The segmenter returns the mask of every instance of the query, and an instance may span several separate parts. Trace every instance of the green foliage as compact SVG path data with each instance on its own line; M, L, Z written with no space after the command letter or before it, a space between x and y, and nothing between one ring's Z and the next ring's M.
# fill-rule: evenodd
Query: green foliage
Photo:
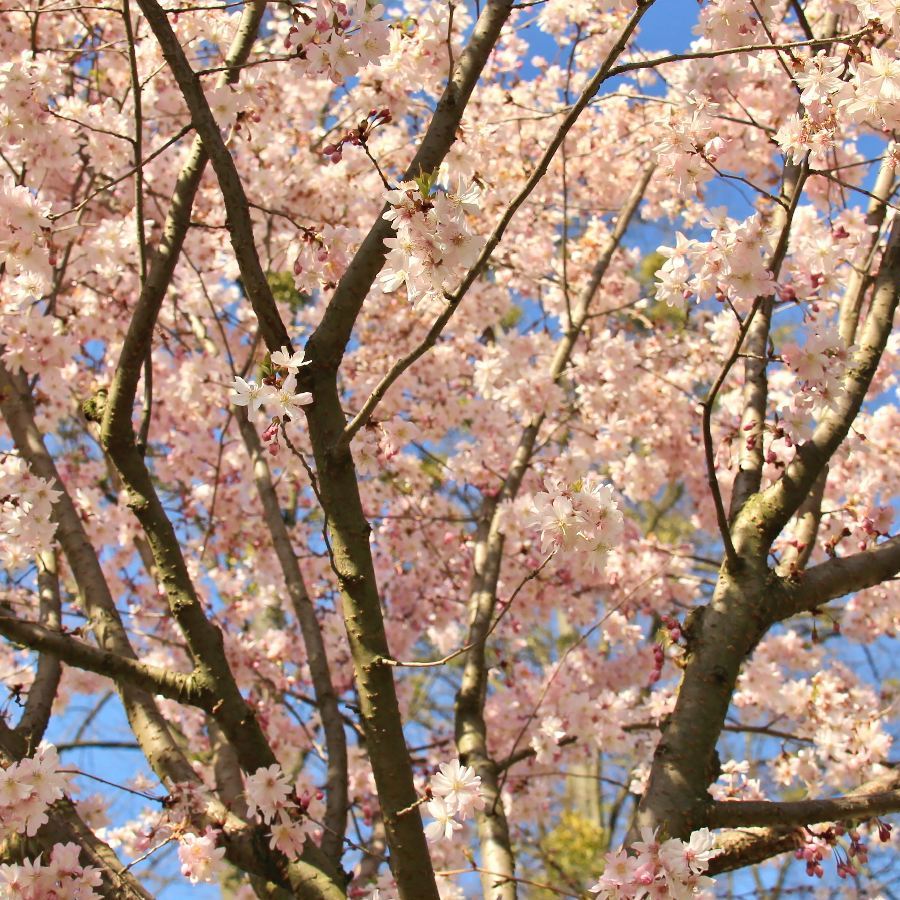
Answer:
M517 305L513 305L501 316L499 324L504 331L509 331L513 329L518 325L522 318L524 313L521 307Z
M598 875L598 865L607 849L604 829L596 823L572 811L562 812L559 824L540 840L535 856L543 863L543 870L534 875L533 881L559 886L584 887L595 882ZM528 887L527 900L558 900L559 894L536 887Z
M446 469L441 463L445 461L447 457L422 456L420 463L422 470L431 480L433 489L438 489L443 483L446 473Z
M430 197L438 177L438 168L429 173L422 172L413 179L418 187L421 198L426 199Z
M684 494L684 485L679 482L670 482L659 499L642 502L639 506L639 517L645 534L653 534L659 541L676 543L687 538L695 532L695 527L690 518L679 511L678 504Z
M666 261L666 257L656 250L643 257L637 268L635 275L641 285L641 295L648 299L649 307L643 311L645 316L655 325L662 326L670 326L679 330L684 327L687 321L687 312L659 301L655 300L655 287L656 281L655 274Z
M302 293L296 289L293 276L290 271L270 271L265 274L276 302L286 305L293 313L310 304L311 299L310 295Z
M666 257L658 251L653 251L642 258L638 267L637 276L645 292L652 292L655 281L655 274L662 266L666 260Z

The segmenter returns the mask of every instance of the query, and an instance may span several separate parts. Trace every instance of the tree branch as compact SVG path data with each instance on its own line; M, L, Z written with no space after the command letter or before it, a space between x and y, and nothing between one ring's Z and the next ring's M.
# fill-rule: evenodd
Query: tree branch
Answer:
M714 875L759 863L785 852L793 851L801 842L801 836L796 827L776 826L777 827L738 829L721 832L716 836L716 843L722 852L712 859L707 874ZM851 796L861 800L867 796L897 793L900 779L896 766L892 765L890 770L863 785ZM813 816L798 824L813 824L830 819L817 819ZM740 800L733 805L743 805Z
M101 648L121 657L137 659L114 602L95 551L88 538L81 519L35 424L31 398L21 373L12 376L0 358L0 410L17 449L34 474L48 481L62 495L53 507L53 519L57 524L56 537L63 550L76 583L81 604L87 615L89 624ZM173 739L167 723L160 713L151 695L128 685L120 685L119 690L130 725L150 765L159 776L174 781L195 782L196 774Z
M321 846L326 855L336 863L341 859L348 809L348 766L346 737L320 626L303 578L284 519L260 439L245 410L236 410L236 418L253 467L254 477L263 510L264 518L303 637L307 655L307 661L324 732L327 756L327 770L325 828Z
M132 685L152 694L156 694L209 711L216 700L202 685L196 684L190 675L147 664L98 648L65 633L47 628L37 623L0 615L0 633L8 639L44 653L49 653L71 666L93 672L121 683Z
M320 354L308 353L320 377L313 386L315 404L307 408L324 509L328 519L354 663L367 742L387 828L395 877L403 897L436 900L437 891L419 814L398 818L396 813L416 799L392 674L375 660L389 656L368 540L369 528L362 511L351 456L331 458L328 450L343 427L343 417L334 374L344 346L339 346L333 366L324 366ZM197 79L161 7L153 0L138 0L157 38L189 108L194 124L215 169L226 209L228 225L243 284L255 312L264 341L271 351L290 342L257 255L246 196L235 166ZM460 60L444 106L456 107L466 97L457 97L463 77L471 90L506 17L509 3L491 3L476 25L470 47ZM420 165L437 166L453 141L461 105L453 115L438 115L429 132L438 138L424 141L415 161ZM349 334L354 322L333 311L332 315ZM360 307L367 285L353 301L356 311ZM364 246L356 257L358 267L366 253ZM372 279L381 266L380 255ZM384 253L378 238L378 253Z
M768 380L767 376L768 344L775 296L770 295L762 300L757 314L747 334L743 399L744 403L741 424L741 442L739 454L739 467L733 483L728 518L732 522L749 496L758 491L762 480L763 464L764 428L768 399ZM777 243L766 265L777 280L786 253L794 214L808 176L808 166L805 160L802 165L785 164L782 178L781 203L777 206L772 227L778 231Z
M408 180L437 170L453 143L465 109L491 52L509 15L512 5L511 0L489 0L481 11L466 48L460 57L416 153L402 179ZM308 344L307 357L333 371L337 370L357 317L372 285L383 267L386 254L384 240L393 235L393 228L381 215L388 209L385 205L340 280L320 322Z
M58 658L51 652L42 652L39 656L36 673L28 692L24 711L15 731L23 737L29 752L39 744L49 722L61 674L61 666ZM37 580L39 596L39 618L42 625L52 631L59 631L61 623L61 603L56 551L52 550L38 554L37 564L38 568Z
M711 805L709 813L709 828L729 827L794 826L836 821L855 821L867 819L900 811L900 789L876 793L851 794L841 797L790 802L748 801L734 801L716 802Z
M481 777L485 808L476 813L484 867L491 872L506 872L507 881L495 886L494 876L483 876L484 894L492 900L515 900L514 861L506 818L500 798L497 763L489 756L484 708L487 686L486 646L495 612L497 587L503 562L504 537L499 528L498 513L501 503L515 498L530 464L538 434L546 417L542 411L532 417L522 430L501 490L498 494L483 501L474 552L473 575L469 598L470 622L466 645L470 647L456 699L455 736L460 758ZM567 367L576 343L588 319L590 306L617 249L638 208L653 172L653 166L647 166L620 210L618 219L591 273L591 277L578 298L566 331L558 343L549 373L554 382L559 381ZM605 70L624 45L620 38L601 69ZM640 9L630 21L635 23L642 13Z
M807 569L799 577L799 582L789 594L779 618L785 619L805 611L812 611L828 602L853 592L876 586L900 573L900 534L882 542L871 549L842 558L836 558Z
M809 495L798 510L793 535L793 544L785 548L776 571L781 577L796 578L800 576L814 551L822 514L822 503L828 476L828 467L826 466L819 475Z
M891 330L900 292L900 217L894 221L881 263L859 347L847 369L843 381L844 391L818 424L810 440L802 444L781 478L745 506L746 515L745 527L757 528L762 538L770 545L806 497L817 477L846 436L861 407L880 361Z
M870 273L873 256L877 249L881 230L886 215L888 198L892 195L896 178L896 169L887 156L882 162L879 173L872 191L873 197L867 210L866 224L871 230L868 240L867 263L860 268L852 267L845 292L841 302L839 318L839 333L848 348L854 343L864 296L870 284Z

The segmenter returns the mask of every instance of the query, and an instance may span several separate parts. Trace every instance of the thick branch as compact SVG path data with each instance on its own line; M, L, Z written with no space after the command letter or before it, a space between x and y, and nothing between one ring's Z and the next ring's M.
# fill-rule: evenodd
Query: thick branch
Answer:
M812 567L803 572L797 585L790 594L782 609L781 620L805 611L812 611L828 602L853 592L876 586L900 573L900 536L894 536L870 549L844 558L836 558Z
M900 811L900 790L875 793L852 794L841 797L790 802L749 801L717 802L711 805L709 813L709 828L757 827L768 826L784 827L836 821L854 821L867 819Z
M721 832L716 836L716 842L721 851L711 862L708 873L714 875L756 864L780 854L794 850L801 843L801 836L796 827L782 825L774 827L738 829ZM888 793L899 793L900 777L896 768L893 768L861 786L852 796L859 800ZM832 810L826 810L826 818L808 817L800 824L809 825L824 821L831 821ZM729 804L716 804L722 807ZM859 817L866 817L864 812ZM735 806L742 805L739 801Z
M132 685L150 693L209 710L213 704L213 699L209 692L194 684L191 676L160 667L147 665L129 657L122 656L93 646L72 636L36 623L0 615L0 633L10 640L41 652L51 654L69 665L107 677L118 683Z
M693 612L684 625L687 644L686 663L674 711L668 719L655 752L649 783L639 806L638 824L653 827L664 825L671 836L684 838L705 823L709 784L717 777L715 748L723 727L741 667L777 615L786 593L783 582L768 570L764 550L747 542L743 545L742 564L736 572L723 565L711 603Z
M802 843L800 833L794 828L786 829L769 828L763 829L732 830L719 833L716 837L716 844L721 852L711 860L706 874L712 876L758 864L781 854L793 851Z
M113 601L96 555L87 537L80 517L61 479L36 427L30 399L20 376L12 376L0 360L0 409L17 449L36 475L49 481L62 495L53 508L53 517L58 526L56 534L76 581L81 605L87 614L90 628L104 651L135 661L136 657ZM311 900L342 900L344 893L336 888L317 889L322 874L302 861L288 864L286 860L268 852L267 842L256 828L249 827L214 801L210 807L210 818L204 817L196 826L202 830L207 824L224 822L226 857L243 870L261 874L283 885L295 885L297 896ZM117 683L129 724L151 767L161 779L171 783L197 784L199 780L174 740L150 693L129 684ZM55 632L47 632L50 639L61 636ZM23 738L10 731L18 742Z

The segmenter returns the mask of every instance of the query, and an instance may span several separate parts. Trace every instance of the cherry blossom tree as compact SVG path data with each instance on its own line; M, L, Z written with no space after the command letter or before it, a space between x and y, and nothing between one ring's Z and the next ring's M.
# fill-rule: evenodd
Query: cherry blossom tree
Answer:
M900 810L894 641L900 628L900 537L892 535L900 467L896 318L899 284L900 7L895 0L706 0L691 8L665 0L522 0L355 2L0 0L0 569L0 894L13 898L152 898L167 872L184 893L239 898L648 898L741 895L874 896L897 875L890 815ZM648 22L693 17L690 45L650 52L641 43Z

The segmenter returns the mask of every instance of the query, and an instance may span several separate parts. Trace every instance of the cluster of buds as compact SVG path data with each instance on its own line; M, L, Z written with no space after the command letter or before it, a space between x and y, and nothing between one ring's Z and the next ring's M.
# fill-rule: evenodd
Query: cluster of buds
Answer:
M665 653L661 644L655 643L652 648L654 660L654 664L648 680L648 685L652 686L660 680L665 660Z
M676 665L680 665L685 650L683 629L678 620L671 616L663 615L660 620L665 632L662 641L654 644L652 649L653 655L653 667L650 674L648 683L650 687L660 680L666 658L665 645L667 639L670 651L670 657Z
M661 617L661 622L666 629L670 640L674 643L679 643L683 637L683 631L680 623L673 617L665 615Z
M806 874L811 877L823 877L824 871L822 864L829 846L834 846L836 839L835 829L830 828L825 831L817 834L806 829L803 830L803 843L795 852L795 859L806 861Z
M269 425L261 434L261 438L270 455L275 456L279 453L278 434L281 423L281 417L275 416Z
M356 127L346 132L339 141L325 146L322 151L323 155L332 163L341 162L344 144L349 144L353 146L365 146L368 139L378 126L389 123L393 118L388 108L381 109L371 109L365 119L361 119Z
M854 828L848 829L843 823L837 823L817 833L802 828L803 843L794 854L798 860L805 860L807 876L823 878L824 871L822 865L826 853L829 847L835 859L837 875L842 879L859 874L858 865L865 865L868 861L868 849L859 832ZM881 842L886 843L891 839L892 826L875 817L873 822L877 828L878 836ZM844 836L849 839L849 847L845 848L839 844L839 838Z
M315 253L315 257L318 262L325 262L328 258L328 250L320 234L313 229L305 226L300 226L300 241L311 249ZM296 277L303 273L304 269L300 256L298 256L293 265L293 272Z

